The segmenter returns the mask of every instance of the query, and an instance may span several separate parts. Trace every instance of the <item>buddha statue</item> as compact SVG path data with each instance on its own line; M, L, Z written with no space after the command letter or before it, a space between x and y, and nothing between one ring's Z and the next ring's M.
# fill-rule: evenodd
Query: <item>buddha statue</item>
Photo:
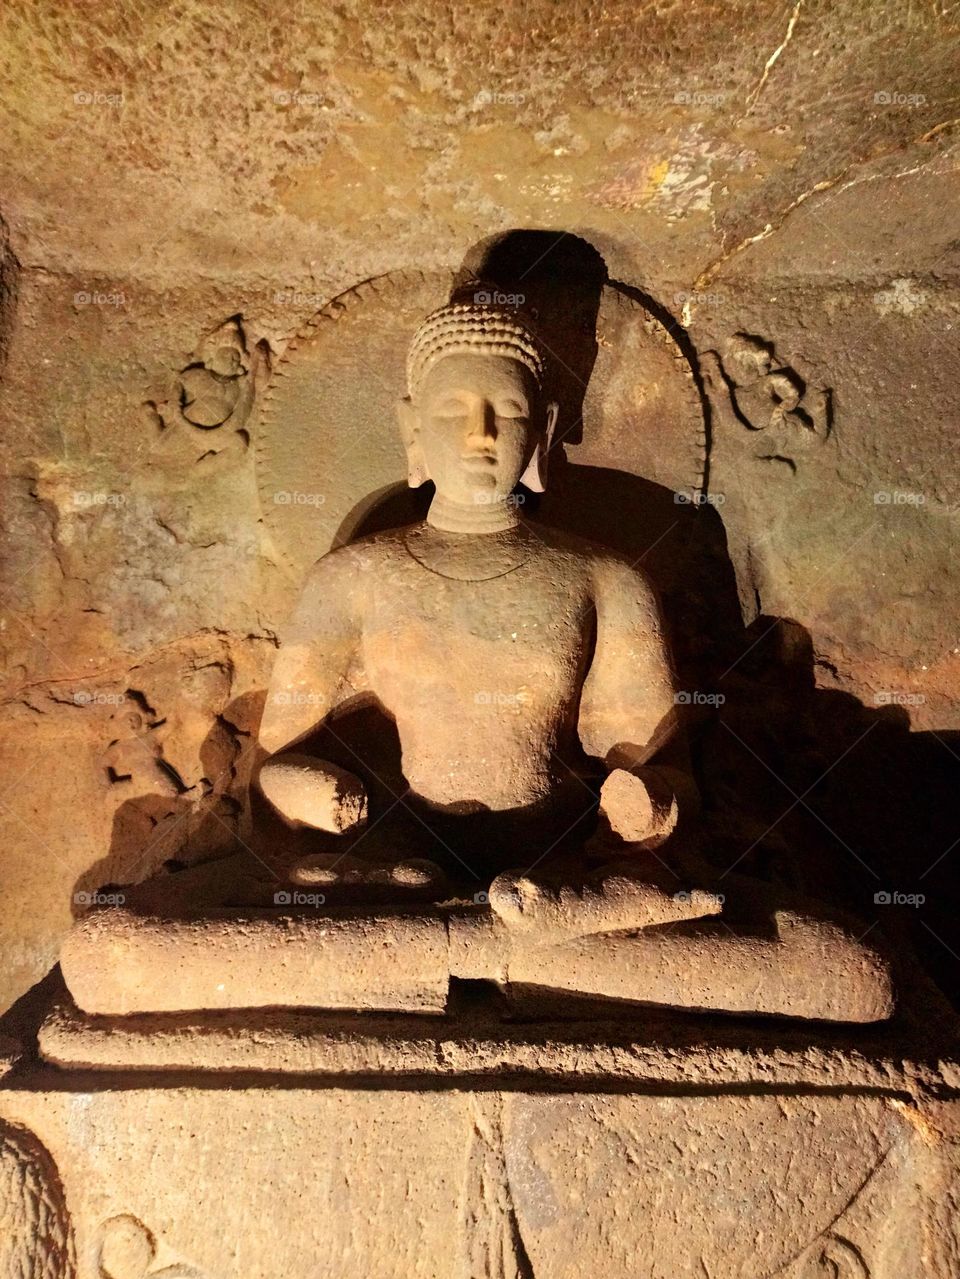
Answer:
M365 539L324 556L313 569L281 644L260 731L260 743L271 755L259 774L262 790L288 819L342 835L365 820L366 806L360 779L310 757L284 755L346 704L372 696L397 724L409 793L404 803L422 817L426 844L454 870L458 859L487 880L529 849L559 845L589 809L591 758L616 771L616 782L604 787L605 810L614 828L629 828L631 840L654 846L668 836L678 816L674 795L649 762L675 733L674 689L656 597L643 573L609 553L522 518L518 482L531 492L543 491L556 406L543 401L543 360L533 335L517 317L486 306L456 303L431 315L416 335L408 360L408 395L397 405L412 487L433 480L435 491L425 522Z
M313 567L280 644L258 739L267 754L258 779L265 796L291 827L325 832L325 850L291 866L290 883L322 886L329 913L282 935L266 915L234 925L229 919L104 918L81 925L64 951L64 974L78 1002L90 1013L279 1003L442 1011L449 977L692 1009L867 1022L889 1017L894 1003L888 966L855 929L808 903L780 903L763 888L728 877L724 897L684 880L682 851L696 820L695 789L683 769L684 751L668 647L656 593L640 568L613 553L524 517L522 493L544 491L557 408L544 394L545 358L532 324L519 312L456 298L423 321L408 352L406 396L397 405L411 487L436 486L426 520L333 549ZM389 813L371 814L361 776L301 749L321 727L333 728L345 706L377 705L396 725L408 791L393 805L418 837L390 859ZM149 1000L150 974L174 950L182 978L189 958L203 978ZM119 989L103 963L105 933L137 977ZM296 989L290 964L312 974ZM260 981L270 954L279 955L268 981ZM390 943L379 973L371 954Z

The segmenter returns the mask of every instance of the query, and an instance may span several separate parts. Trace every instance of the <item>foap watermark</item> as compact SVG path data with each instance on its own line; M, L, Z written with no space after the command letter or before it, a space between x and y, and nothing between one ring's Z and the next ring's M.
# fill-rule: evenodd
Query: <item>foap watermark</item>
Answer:
M111 506L115 507L124 505L126 501L126 496L120 493L103 491L75 490L72 495L73 506L79 508L86 508L104 506Z
M923 905L927 899L923 893L906 893L895 890L891 891L879 891L874 893L873 900L875 905L907 905L915 908Z
M722 907L726 899L724 894L717 894L698 891L698 899L704 900L704 905L714 905ZM693 898L693 894L689 891L681 890L673 894L673 900L679 903L690 903Z
M919 506L925 504L926 498L924 494L912 491L896 490L883 490L873 493L873 504L878 505L911 506Z
M96 290L81 290L74 293L73 298L74 306L106 306L123 307L127 304L124 292L108 292Z
M325 494L297 491L278 491L273 494L274 505L312 506L319 507L325 503L326 499Z
M873 97L873 105L905 107L915 107L927 105L927 96L922 93L910 93L888 90L876 91Z
M506 495L481 491L475 491L473 497L474 503L480 505L502 505L510 509L515 509L523 505L526 499L524 493L511 493Z
M311 293L293 289L288 290L276 290L273 295L273 304L281 306L292 306L300 308L310 307L319 308L323 306L326 300L325 296L319 293Z
M289 690L287 691L277 691L271 695L271 702L278 706L324 706L330 700L319 693L299 690Z
M726 297L722 292L688 291L679 290L673 296L673 303L677 306L693 305L700 306L723 306L726 302Z
M673 497L674 503L679 505L708 506L718 507L724 504L726 499L724 493L707 493L700 490L693 490L689 491L675 491Z
M273 93L273 102L279 106L292 106L315 109L325 106L324 96L318 92L295 90L278 90Z
M874 693L874 703L879 706L895 705L908 706L916 706L923 705L927 699L923 694L894 690L884 690Z
M119 706L124 704L127 700L126 694L121 692L106 692L98 690L76 690L72 696L72 701L79 706Z
M84 907L115 906L122 906L126 899L124 894L120 892L97 890L90 892L82 890L74 893L73 900L76 905Z
M475 693L473 700L476 705L493 706L521 706L528 700L528 692L524 689L514 692L508 692L500 690L482 690Z
M505 307L521 308L525 303L526 299L524 294L481 289L475 292L473 296L474 303L478 305L491 305Z
M675 105L707 106L722 105L728 96L727 91L696 89L698 90L677 90L672 97Z
M325 905L327 899L323 894L303 892L299 890L279 890L273 894L273 904L279 906L303 906L316 908Z
M515 107L523 105L526 100L526 95L521 91L500 91L489 89L481 89L476 93L473 103L475 109L481 109L493 106L510 106Z
M113 92L109 93L98 90L85 90L73 93L73 101L75 105L85 107L89 106L102 107L122 107L124 103L124 96L122 92Z
M706 692L699 690L688 691L682 690L675 693L673 702L677 705L713 706L722 706L726 700L726 695L719 693Z

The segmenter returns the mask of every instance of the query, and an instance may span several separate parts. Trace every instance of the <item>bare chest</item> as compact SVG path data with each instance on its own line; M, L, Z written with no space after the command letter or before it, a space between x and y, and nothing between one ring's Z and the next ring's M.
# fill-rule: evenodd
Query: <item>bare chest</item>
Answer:
M412 703L448 714L458 705L468 711L478 698L508 707L526 702L566 703L578 692L592 640L592 606L580 582L555 580L543 567L527 565L491 581L452 581L413 563L397 576L400 580L378 582L371 593L364 627L363 658L367 680L386 705L398 712Z

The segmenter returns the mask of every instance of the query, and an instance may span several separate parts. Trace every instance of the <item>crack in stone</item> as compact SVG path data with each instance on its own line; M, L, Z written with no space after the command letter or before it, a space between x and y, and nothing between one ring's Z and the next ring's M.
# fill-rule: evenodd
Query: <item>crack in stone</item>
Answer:
M785 36L781 43L766 61L760 80L748 96L746 100L746 114L748 114L758 99L765 86L770 73L791 40L804 0L797 0L788 24Z
M697 277L690 291L692 296L684 302L681 313L681 324L688 329L692 322L697 293L705 291L726 263L753 244L762 241L781 229L791 214L813 196L837 187L852 170L861 164L886 158L910 146L928 144L944 129L960 121L959 116L956 120L945 121L920 137L912 139L902 147L892 148L885 156L863 157L853 161L837 174L818 182L791 201L774 220L769 222L759 231L747 236L706 266ZM928 161L924 161L909 169L893 174L882 173L866 175L839 186L838 194L868 181L887 180L893 181L921 172Z
M776 231L780 230L791 213L814 195L834 187L853 168L852 164L831 178L822 180L790 202L774 222L769 222L759 231L740 241L704 269L697 278L691 291L694 295L698 292L704 291L714 279L721 268L732 258L751 245L767 238ZM696 301L689 297L683 306L681 319L684 327L689 328L692 318L692 307Z

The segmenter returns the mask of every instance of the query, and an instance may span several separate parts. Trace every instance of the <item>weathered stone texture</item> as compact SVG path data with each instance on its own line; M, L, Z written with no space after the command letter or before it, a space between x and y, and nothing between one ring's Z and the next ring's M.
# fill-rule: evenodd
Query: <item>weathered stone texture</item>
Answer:
M859 699L871 712L891 693L917 729L958 728L955 526L958 470L953 446L957 296L956 104L960 74L956 17L944 5L745 3L448 6L421 0L375 14L362 4L180 6L13 4L0 14L0 61L7 126L0 168L0 351L8 554L3 567L4 727L2 998L11 1000L48 968L82 894L220 851L245 832L251 747L278 629L296 594L258 509L255 445L262 391L290 339L323 303L359 282L398 269L446 273L476 244L516 226L577 234L597 247L612 278L644 291L684 337L699 370L711 348L721 356L709 393L708 480L722 518L746 616L788 617L809 631L820 688ZM807 388L800 409L830 401L812 426L734 412L729 342L739 333L761 339ZM934 861L950 841L938 829L913 834ZM342 368L344 395L368 376L356 365Z

